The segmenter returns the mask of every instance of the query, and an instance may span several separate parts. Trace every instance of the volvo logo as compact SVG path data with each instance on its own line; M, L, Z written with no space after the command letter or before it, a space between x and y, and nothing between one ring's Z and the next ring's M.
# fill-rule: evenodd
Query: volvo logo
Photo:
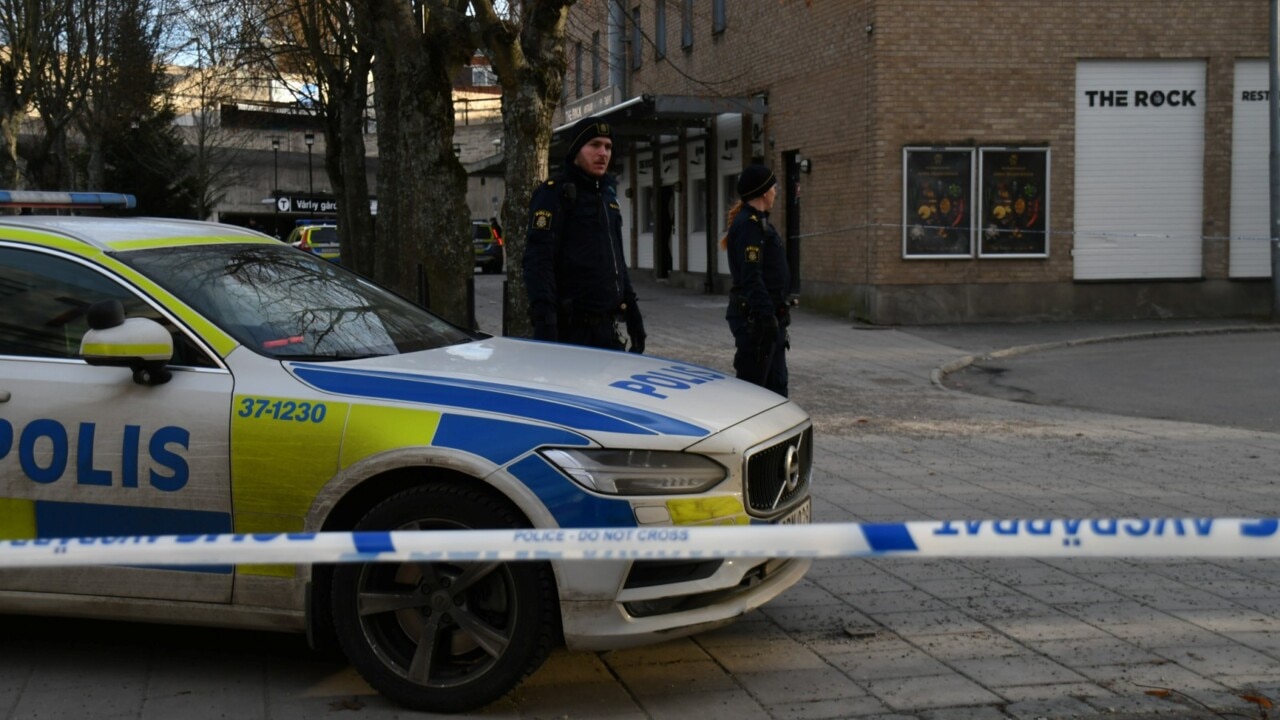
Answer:
M787 448L783 464L783 475L787 494L793 492L797 489L800 482L801 476L801 465L799 449L799 443Z

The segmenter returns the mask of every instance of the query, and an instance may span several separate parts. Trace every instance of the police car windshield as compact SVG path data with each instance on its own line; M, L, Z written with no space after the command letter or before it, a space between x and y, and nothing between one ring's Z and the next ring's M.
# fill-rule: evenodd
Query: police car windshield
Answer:
M342 360L419 351L468 342L475 339L458 328L337 265L284 245L231 245L222 244L159 248L121 253L119 259L137 269L205 316L247 347L263 355L283 359Z

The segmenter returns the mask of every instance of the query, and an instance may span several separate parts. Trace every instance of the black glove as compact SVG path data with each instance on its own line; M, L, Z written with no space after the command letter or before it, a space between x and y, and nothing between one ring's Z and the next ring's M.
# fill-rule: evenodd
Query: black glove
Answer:
M532 319L534 328L534 339L543 341L558 342L558 323L555 314L551 313L534 316Z
M646 337L642 317L637 304L634 300L627 304L625 319L627 331L630 341L628 352L640 354L644 352Z
M758 314L750 317L748 323L748 330L749 338L755 346L762 346L775 343L777 339L779 324L776 316L769 314Z

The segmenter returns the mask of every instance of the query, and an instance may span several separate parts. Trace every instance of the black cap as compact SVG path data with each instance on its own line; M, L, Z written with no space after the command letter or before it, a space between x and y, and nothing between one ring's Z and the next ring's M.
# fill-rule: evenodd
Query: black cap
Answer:
M740 175L737 182L736 189L741 199L744 203L763 195L776 183L776 179L771 171L767 167L757 164L753 164L746 167Z
M583 146L596 137L604 137L612 139L612 130L609 124L601 119L593 116L589 116L581 119L572 126L567 136L570 142L569 149L565 160L572 165Z

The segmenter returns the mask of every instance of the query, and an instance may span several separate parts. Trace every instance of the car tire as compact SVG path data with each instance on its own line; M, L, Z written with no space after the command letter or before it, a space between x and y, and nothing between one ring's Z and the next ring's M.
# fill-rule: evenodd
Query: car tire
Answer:
M346 657L374 689L406 707L427 712L462 712L481 707L501 698L541 665L558 639L559 615L553 573L546 563L441 562L344 564L334 569L332 603L336 633ZM433 483L397 493L375 506L357 522L356 530L455 530L530 527L511 503L489 491L446 483Z

